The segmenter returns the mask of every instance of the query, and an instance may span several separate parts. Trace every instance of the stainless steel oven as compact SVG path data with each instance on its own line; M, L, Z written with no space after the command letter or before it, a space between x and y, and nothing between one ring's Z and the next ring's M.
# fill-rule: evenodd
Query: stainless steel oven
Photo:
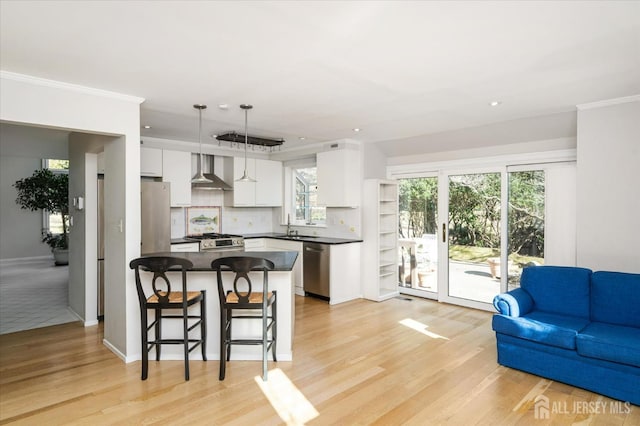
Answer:
M184 238L194 240L200 242L200 252L215 251L244 251L244 240L242 236L226 234L210 233L206 233L201 235L193 235L187 236Z

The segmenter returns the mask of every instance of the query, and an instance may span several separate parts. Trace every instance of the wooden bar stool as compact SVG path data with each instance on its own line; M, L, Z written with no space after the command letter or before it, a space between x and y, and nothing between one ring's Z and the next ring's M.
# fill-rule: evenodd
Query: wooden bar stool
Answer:
M225 380L226 362L230 360L231 345L262 345L263 381L267 381L267 366L268 350L272 351L273 361L277 361L276 356L277 326L277 314L276 291L268 291L268 271L274 270L274 263L267 259L254 257L227 257L213 260L211 267L217 274L218 291L220 303L220 361L219 380ZM232 323L233 319L260 319L262 323L262 330L261 337L232 339ZM262 289L255 292L249 275L250 271L262 271ZM232 290L226 290L222 277L223 271L229 271L235 273ZM236 310L246 311L241 315L232 314ZM246 312L250 310L260 312L256 313Z
M130 268L135 270L136 285L141 315L142 371L141 379L146 381L148 374L148 359L149 351L155 347L156 355L156 361L160 361L161 349L162 344L179 344L184 346L185 380L189 381L189 354L200 344L203 360L206 361L206 291L187 291L187 270L193 267L192 262L186 259L174 257L159 256L138 258L130 261ZM181 319L183 324L182 338L162 338L162 319ZM154 294L146 295L142 284L140 270L153 273L151 285ZM170 270L181 273L181 288L173 290L170 282L165 272ZM200 315L189 315L188 308L200 303ZM199 326L200 330L200 338L189 338L189 333ZM148 325L147 310L154 310L154 321ZM180 314L164 314L162 310L181 310ZM149 341L149 331L154 328L154 339ZM189 320L195 320L190 326Z

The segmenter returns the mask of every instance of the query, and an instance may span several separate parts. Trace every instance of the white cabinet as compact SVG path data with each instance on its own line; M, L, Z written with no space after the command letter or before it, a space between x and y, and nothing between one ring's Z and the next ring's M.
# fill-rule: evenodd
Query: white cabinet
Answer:
M353 149L338 149L330 151L317 153L317 181L318 185L317 196L318 204L329 207L356 207L360 205L361 197L361 158L360 151Z
M361 243L350 243L346 244L340 244L330 245L330 304L332 305L360 298L362 297L360 268L361 262Z
M197 242L192 242L194 243L189 243L171 244L171 252L199 252L199 243Z
M189 152L164 150L162 157L162 173L163 182L171 182L171 207L183 207L191 205L191 180L192 176L191 167L191 153Z
M282 187L283 183L282 178L283 168L281 162L268 160L256 159L251 158L247 159L247 171L250 177L256 180L256 182L237 182L243 176L245 168L245 161L244 157L233 157L233 191L229 191L227 197L227 203L235 207L278 207L282 205Z
M283 168L282 163L278 161L264 160L256 159L255 170L257 182L255 188L255 206L261 206L278 207L282 206L283 180Z
M255 206L255 194L256 182L238 182L237 180L243 176L245 169L245 159L241 157L233 157L233 190L230 194L232 197L232 204L234 207ZM247 173L251 178L256 179L255 164L255 159L247 159L246 164Z
M253 238L251 239L244 239L244 250L247 251L266 251L266 240L263 238Z
M140 175L148 177L162 177L163 165L162 161L163 157L163 151L160 149L141 147L140 150Z
M363 296L367 299L377 301L382 301L398 295L398 181L371 179L366 179L364 183L363 204L363 234L362 281Z
M304 296L303 281L303 243L298 241L293 241L274 239L266 239L266 245L265 250L286 251L298 251L298 256L294 265L293 271L295 286L295 294Z

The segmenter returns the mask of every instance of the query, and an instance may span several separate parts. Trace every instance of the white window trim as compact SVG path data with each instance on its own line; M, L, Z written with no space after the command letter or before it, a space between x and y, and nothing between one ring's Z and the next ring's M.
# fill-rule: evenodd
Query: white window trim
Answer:
M548 151L524 154L512 154L500 156L483 157L434 162L426 162L411 164L407 164L392 166L387 166L387 179L394 179L416 177L422 177L429 173L438 173L443 170L449 172L458 169L467 171L473 169L481 170L502 167L508 167L532 165L538 165L548 163L563 163L576 161L577 157L577 149Z

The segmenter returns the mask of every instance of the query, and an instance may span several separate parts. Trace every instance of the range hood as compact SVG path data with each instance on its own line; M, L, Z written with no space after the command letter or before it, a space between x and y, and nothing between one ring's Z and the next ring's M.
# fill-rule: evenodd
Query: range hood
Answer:
M214 156L203 154L201 158L196 159L198 166L196 177L202 174L206 178L210 180L210 182L192 182L192 189L215 190L233 190L233 188L214 173Z

